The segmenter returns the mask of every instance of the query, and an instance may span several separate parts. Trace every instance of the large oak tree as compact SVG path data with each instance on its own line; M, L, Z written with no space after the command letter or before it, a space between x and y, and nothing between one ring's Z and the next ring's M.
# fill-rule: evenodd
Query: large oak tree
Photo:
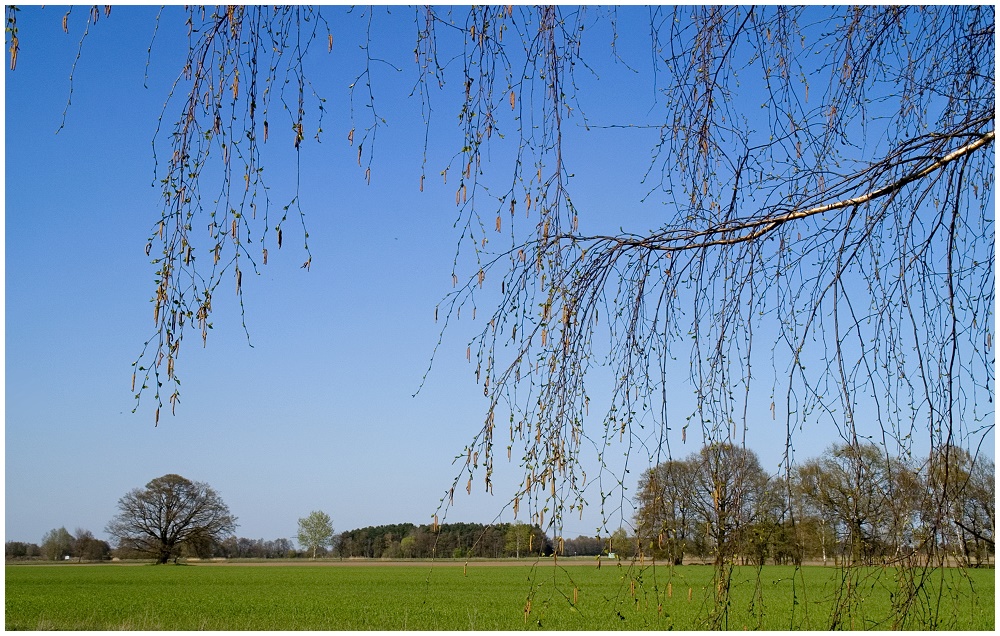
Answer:
M174 473L151 480L145 487L133 489L118 501L119 514L107 525L106 531L124 550L151 555L161 564L180 556L181 546L219 542L233 533L237 526L237 521L219 495L205 482L193 482Z

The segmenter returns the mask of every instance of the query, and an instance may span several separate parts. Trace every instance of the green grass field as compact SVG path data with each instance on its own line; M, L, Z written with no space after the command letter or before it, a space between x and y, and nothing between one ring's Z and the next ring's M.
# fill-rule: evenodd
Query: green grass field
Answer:
M503 630L532 629L577 630L699 629L705 627L714 591L711 566L632 568L605 564L599 570L592 564L555 568L548 562L502 567L487 564L438 562L415 565L374 566L246 565L18 565L6 567L5 629L31 630ZM841 571L833 568L767 566L759 574L756 568L735 568L727 625L730 629L827 629L840 589ZM918 602L906 610L906 629L992 630L994 626L994 570L963 571L950 569L933 572L919 593ZM891 612L898 571L873 570L853 582L856 593L845 606L841 628L886 629L893 626L881 621ZM524 612L530 594L531 613Z

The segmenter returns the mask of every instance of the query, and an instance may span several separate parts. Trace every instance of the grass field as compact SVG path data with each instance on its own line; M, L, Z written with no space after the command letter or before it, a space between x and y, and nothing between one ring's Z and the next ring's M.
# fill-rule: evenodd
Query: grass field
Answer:
M698 629L704 627L713 594L711 566L640 569L610 565L555 568L548 562L500 567L484 564L433 563L387 567L357 566L123 565L18 565L6 567L5 629L10 630L429 630L512 630L525 629L592 630ZM735 568L727 625L731 629L827 629L840 588L841 571L833 568L768 566L759 572L756 568ZM994 626L994 570L936 570L920 593L922 600L907 611L906 629L992 630ZM856 592L840 626L858 629L886 629L893 626L880 621L890 613L897 571L873 570L854 582ZM524 612L530 594L531 613Z

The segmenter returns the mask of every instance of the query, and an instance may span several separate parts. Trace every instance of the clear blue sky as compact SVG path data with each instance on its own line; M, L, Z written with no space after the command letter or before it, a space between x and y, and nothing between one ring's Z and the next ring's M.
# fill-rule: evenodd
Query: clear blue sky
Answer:
M435 179L460 139L445 104L436 116L447 146L432 155L424 194L418 191L423 131L418 100L405 98L413 85L413 10L400 7L379 15L379 43L386 58L401 60L402 74L382 69L374 90L389 124L381 133L369 186L346 139L347 88L361 68L354 36L339 31L362 25L361 16L332 21L339 50L313 56L313 80L331 105L323 145L303 145L302 204L307 213L314 262L310 272L301 270L300 238L290 231L281 252L273 251L267 267L243 284L252 349L240 326L235 295L219 295L208 347L201 350L193 333L178 364L184 387L179 410L154 428L149 402L132 415L131 363L153 331L151 298L155 276L143 246L159 211L151 144L162 103L185 50L183 15L178 9L165 10L143 88L156 8L118 7L92 27L76 71L65 127L56 135L70 92L69 76L87 11L78 7L69 18L70 35L61 32L62 9L30 7L18 13L21 47L17 68L6 75L6 535L9 540L38 541L51 527L86 528L101 536L121 494L171 471L213 485L240 520L240 537L293 537L298 518L317 508L330 513L338 530L383 523L427 523L459 468L450 464L481 425L486 404L464 352L474 324L451 330L422 392L414 397L439 336L433 308L451 289L451 268L457 242L453 188ZM500 480L494 498L477 491L460 499L448 520L490 522L507 502ZM290 165L266 165L276 201L290 199L295 176ZM618 170L644 170L649 147L632 154L620 148L614 162ZM569 526L569 535L593 533L599 516Z
M201 349L193 332L178 365L184 388L177 416L164 416L155 428L148 401L133 415L130 365L152 332L153 273L143 245L159 212L151 143L162 104L186 50L182 11L165 9L148 69L145 62L157 8L117 7L95 26L83 47L64 128L56 135L70 92L69 77L87 10L76 8L63 34L62 9L30 7L18 13L21 50L16 71L6 70L6 237L5 538L37 542L51 527L86 528L101 536L121 494L167 472L212 484L240 519L239 536L268 539L295 536L297 519L318 508L330 513L338 530L387 523L427 523L459 467L450 463L481 425L487 407L464 350L478 324L460 323L448 334L422 393L414 397L439 334L433 307L451 288L451 268L456 246L454 189L435 178L459 144L452 103L438 98L426 189L418 193L423 132L418 99L406 98L416 79L412 53L415 37L412 8L395 8L377 23L379 56L398 61L402 73L381 67L374 90L388 124L381 132L369 186L356 163L356 149L347 145L347 89L361 66L354 34L363 19L332 7L335 53L318 52L309 63L314 83L329 105L323 144L306 143L302 152L302 196L314 259L311 271L301 270L300 238L291 233L258 276L243 277L250 348L242 331L235 294L219 293L207 349ZM572 161L575 203L597 222L627 218L640 231L655 226L661 203L639 204L654 133L576 129ZM599 86L587 114L598 124L645 121L654 105L653 75L633 73L596 46L590 58L601 80L582 75L581 95ZM520 475L517 466L499 463L494 497L474 488L472 497L459 496L448 520L489 522L499 514ZM786 431L767 419L747 437L768 469L777 470ZM293 193L294 167L274 161L265 164L274 200L287 201ZM618 42L620 54L641 70L649 54L644 37ZM566 536L593 533L601 518L595 509L566 525ZM799 436L797 456L816 456L835 437ZM625 12L620 33L645 33L643 9ZM276 128L269 143L292 145L285 128ZM632 487L644 466L633 466L626 484Z

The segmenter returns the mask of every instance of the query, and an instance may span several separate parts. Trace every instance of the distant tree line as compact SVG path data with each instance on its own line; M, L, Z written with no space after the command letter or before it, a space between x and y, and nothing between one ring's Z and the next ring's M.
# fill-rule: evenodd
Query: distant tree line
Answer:
M189 542L179 548L178 558L195 559L284 559L305 556L305 552L297 550L293 542L286 538L268 539L231 536L220 541L202 542ZM124 559L147 559L149 554L139 551L132 551L125 547L120 547L113 550L112 557Z
M108 542L94 538L90 531L78 530L75 537L62 527L46 533L41 544L7 540L5 544L5 559L10 560L52 560L101 561L114 559L145 559L149 557L148 553L131 549L127 546L112 547ZM195 542L187 544L180 549L179 556L187 558L293 558L300 555L291 540L283 538L271 540L246 538L232 536L218 542Z
M439 524L436 530L432 526L404 523L360 528L341 533L333 538L331 546L305 546L300 550L287 538L268 540L231 536L219 541L190 541L180 547L176 556L183 558L274 559L317 557L393 559L420 558L493 558L547 556L553 553L553 542L540 528L521 523L488 525L475 523ZM149 553L132 549L126 544L113 549L107 542L95 539L89 531L77 531L76 538L61 527L46 534L41 545L14 541L6 542L6 559L60 560L73 559L88 561L149 558ZM596 555L607 549L607 540L584 536L564 541L563 550L566 555Z
M993 460L950 445L936 450L922 462L887 455L874 444L833 445L823 456L801 463L780 479L767 475L753 450L725 443L709 445L685 458L663 462L642 474L636 499L635 535L620 552L628 556L644 555L682 564L686 558L710 559L717 563L801 563L806 559L847 564L903 563L956 563L968 566L986 565L995 554L995 469Z
M106 529L117 540L115 548L82 528L72 534L63 527L47 532L39 544L8 541L5 546L6 559L102 561L113 558L127 559L230 558L263 559L309 557L392 559L427 558L511 558L552 555L589 556L611 553L623 558L650 557L678 564L694 559L722 564L800 564L806 560L851 564L953 564L977 566L991 563L995 553L995 468L993 460L953 446L938 448L922 461L887 455L874 444L833 445L822 457L806 460L779 478L767 474L753 450L727 443L715 443L684 458L667 460L644 472L638 483L634 532L619 529L608 537L549 537L539 526L520 523L395 524L365 527L334 534L330 516L318 510L299 520L299 551L290 539L252 539L235 537L236 520L211 486L168 474L128 493L119 502L120 512Z
M213 556L225 558L255 558L259 559L292 558L299 555L292 541L286 538L280 538L271 540L259 539L252 539L240 537L229 537L218 544L218 549L214 552Z
M405 523L367 527L343 532L337 537L335 551L340 558L493 558L543 556L553 554L553 541L538 527L520 523L481 524L477 523L449 523L434 525Z
M5 546L5 559L10 560L24 559L51 560L101 561L111 558L112 549L108 542L98 539L88 530L77 528L75 535L70 533L64 526L50 531L43 536L41 545L16 541L6 541Z

